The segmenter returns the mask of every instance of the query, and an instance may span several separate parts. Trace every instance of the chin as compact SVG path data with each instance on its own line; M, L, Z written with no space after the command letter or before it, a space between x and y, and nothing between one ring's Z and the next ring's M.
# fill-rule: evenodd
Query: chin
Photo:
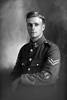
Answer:
M33 38L37 38L37 36L30 36Z

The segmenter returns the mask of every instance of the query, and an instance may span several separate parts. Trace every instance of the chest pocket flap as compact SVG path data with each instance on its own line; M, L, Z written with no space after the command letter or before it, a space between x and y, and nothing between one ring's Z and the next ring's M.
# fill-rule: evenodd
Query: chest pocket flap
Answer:
M39 60L36 59L32 61L31 66L41 66L42 62L42 60L38 59Z

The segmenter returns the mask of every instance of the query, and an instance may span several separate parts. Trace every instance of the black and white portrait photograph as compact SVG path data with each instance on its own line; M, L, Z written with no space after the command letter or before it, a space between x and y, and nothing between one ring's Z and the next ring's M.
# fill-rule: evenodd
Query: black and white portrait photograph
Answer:
M0 0L0 100L66 100L67 84L66 86L67 81L66 77L67 77L67 30L67 0Z

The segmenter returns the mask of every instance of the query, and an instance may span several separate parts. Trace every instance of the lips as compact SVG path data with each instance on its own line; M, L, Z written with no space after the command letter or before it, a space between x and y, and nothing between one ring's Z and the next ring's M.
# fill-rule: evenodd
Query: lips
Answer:
M37 33L35 32L31 31L33 32L30 33Z

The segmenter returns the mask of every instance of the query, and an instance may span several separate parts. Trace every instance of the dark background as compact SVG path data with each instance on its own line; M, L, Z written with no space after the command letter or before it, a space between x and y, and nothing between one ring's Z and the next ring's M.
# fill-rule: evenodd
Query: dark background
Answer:
M67 71L67 67L66 69L67 63L67 27L67 0L0 0L0 100L36 100L66 100L66 93L67 91L66 80L67 74L66 76ZM52 41L58 45L61 53L61 66L60 68L59 79L55 85L55 86L44 87L34 88L30 87L32 88L27 87L26 89L25 87L18 90L19 91L14 91L13 94L10 90L10 84L9 75L11 71L12 67L13 68L16 61L17 55L21 46L23 46L27 41L28 43L29 37L26 28L25 16L28 11L32 11L30 10L39 10L46 18L46 32L45 34L46 38Z

